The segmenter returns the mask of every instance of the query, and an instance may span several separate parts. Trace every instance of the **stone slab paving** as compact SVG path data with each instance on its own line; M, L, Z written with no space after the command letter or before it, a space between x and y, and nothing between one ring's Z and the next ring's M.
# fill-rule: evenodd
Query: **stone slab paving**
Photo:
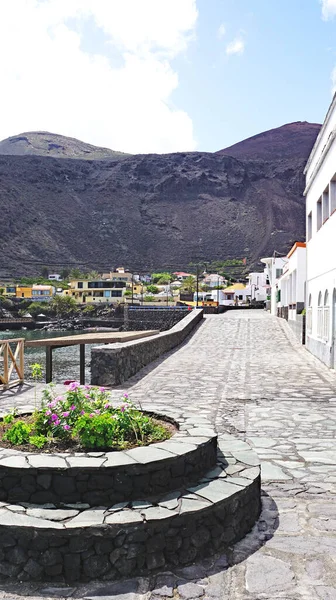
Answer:
M219 433L228 432L252 444L263 464L263 509L260 519L250 534L233 548L228 556L218 556L195 565L148 578L131 579L113 584L104 582L71 588L59 584L41 585L1 586L0 593L1 598L33 597L38 598L59 598L137 600L192 599L255 600L336 600L336 375L308 353L295 339L287 323L260 311L235 311L222 315L208 316L189 341L165 359L157 361L123 386L112 391L116 400L126 390L134 401L187 409L192 415L211 420ZM230 473L239 479L239 469L233 459ZM242 452L238 445L236 453Z

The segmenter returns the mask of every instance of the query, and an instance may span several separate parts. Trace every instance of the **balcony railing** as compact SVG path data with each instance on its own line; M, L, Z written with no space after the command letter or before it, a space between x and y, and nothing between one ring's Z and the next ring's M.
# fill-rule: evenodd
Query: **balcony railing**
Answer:
M23 384L24 380L24 344L25 340L17 337L16 339L0 340L0 391L8 389L16 385Z

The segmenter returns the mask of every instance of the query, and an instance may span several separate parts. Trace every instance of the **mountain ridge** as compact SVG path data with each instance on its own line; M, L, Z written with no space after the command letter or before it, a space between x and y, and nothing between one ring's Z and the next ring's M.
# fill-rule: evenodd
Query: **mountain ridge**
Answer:
M267 160L251 154L250 146L246 151L247 158L230 156L227 149L216 153L188 152L183 153L131 155L103 160L91 160L32 155L0 154L0 203L1 225L0 248L0 276L38 273L40 264L48 266L84 265L104 270L118 264L136 270L155 270L161 268L188 268L189 262L218 260L247 257L247 267L256 267L260 257L276 251L287 253L293 242L303 240L305 235L305 209L303 196L304 182L303 169L317 135L317 125L308 123L297 128L296 145L293 149L293 129L280 131L280 152L275 148L274 157L267 151ZM287 153L283 154L287 138ZM241 157L244 142L240 142Z

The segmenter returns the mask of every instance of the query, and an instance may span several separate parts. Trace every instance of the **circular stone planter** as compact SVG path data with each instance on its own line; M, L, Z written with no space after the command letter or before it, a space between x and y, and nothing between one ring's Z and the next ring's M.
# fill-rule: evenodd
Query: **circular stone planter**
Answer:
M72 503L81 503L91 507L98 506L108 506L120 502L176 490L197 481L216 462L217 436L210 423L203 420L201 423L183 413L167 413L163 415L145 407L143 412L162 419L167 418L177 426L178 430L169 440L144 447L138 447L127 451L47 454L43 453L26 453L10 449L0 448L0 501L13 503L20 502L43 504L51 503L57 507Z
M64 500L58 504L53 503L0 501L0 579L23 581L88 581L97 579L114 580L128 575L149 574L178 565L185 565L219 550L223 550L242 538L252 527L260 514L260 468L258 458L246 443L227 435L217 438L206 419L170 413L166 414L180 425L180 430L168 442L117 454L123 455L140 450L153 451L153 461L142 453L141 460L105 467L118 469L151 468L140 476L150 482L156 472L170 473L182 456L181 471L175 477L183 477L183 484L173 491L166 491L166 482L158 484L157 478L153 479L156 492L146 495L144 483L139 495L135 498L136 488L132 484L126 500L104 503L94 506L78 501L64 501L68 493L67 488L57 490L58 496ZM0 461L1 490L6 492L19 488L14 469L22 470L22 489L36 493L35 485L37 481L48 494L53 489L53 469L60 475L76 470L76 481L87 482L91 479L81 479L93 470L105 474L103 463L110 458L102 454L73 456L83 462L76 467L65 464L43 466L44 459L53 460L54 456L32 454L10 453ZM18 460L21 455L21 464L9 466L6 461ZM69 462L70 456L60 455L57 460ZM157 450L172 454L159 457ZM205 460L201 468L194 461ZM93 468L91 460L100 460ZM171 443L171 450L161 447ZM91 490L103 495L105 490ZM211 463L207 468L203 468L207 460ZM42 464L31 463L39 459Z

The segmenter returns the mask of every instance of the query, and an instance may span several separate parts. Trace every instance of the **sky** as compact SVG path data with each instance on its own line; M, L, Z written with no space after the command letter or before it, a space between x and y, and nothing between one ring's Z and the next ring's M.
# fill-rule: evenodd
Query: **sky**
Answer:
M0 140L27 131L48 131L74 137L93 144L131 153L190 151L216 151L260 132L294 121L322 122L336 87L336 0L0 0L0 65L1 99Z

